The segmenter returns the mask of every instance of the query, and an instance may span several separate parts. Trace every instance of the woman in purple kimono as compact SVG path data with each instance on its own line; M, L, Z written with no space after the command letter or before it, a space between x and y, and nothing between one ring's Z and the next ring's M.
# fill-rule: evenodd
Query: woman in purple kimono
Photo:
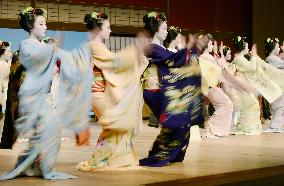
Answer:
M166 17L162 14L152 12L144 16L143 20L145 25L145 29L151 34L153 38L152 42L147 48L147 56L150 60L150 64L144 74L145 84L144 97L145 101L156 116L162 126L161 131L153 145L152 149L149 153L148 157L140 160L140 165L145 166L160 167L175 162L182 162L184 158L186 150L188 146L190 133L191 118L198 114L200 117L195 119L202 123L203 121L203 116L199 111L203 109L195 109L202 106L195 103L201 102L202 97L200 88L201 84L200 72L197 63L192 63L189 47L185 47L175 52L170 51L163 46L163 42L166 38L168 33L167 28ZM188 46L192 45L192 39Z

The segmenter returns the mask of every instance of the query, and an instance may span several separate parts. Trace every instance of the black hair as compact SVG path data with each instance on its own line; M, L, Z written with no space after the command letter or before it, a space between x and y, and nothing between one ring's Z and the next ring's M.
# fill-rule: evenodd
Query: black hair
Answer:
M160 25L162 22L167 21L167 19L165 15L161 13L152 12L147 14L143 17L144 27L144 29L148 31L151 35L152 36L154 36L156 32L158 32Z
M9 42L2 41L4 42L0 43L1 44L0 47L0 56L2 56L6 50L8 46L9 48L10 44Z
M35 8L29 7L25 9L19 14L20 23L19 21L20 26L26 31L29 32L34 28L34 23L37 16L44 16L46 19L47 14L46 10L42 8Z
M15 63L19 61L19 50L15 52L13 53L15 54L13 54L11 63Z
M233 37L233 42L234 46L238 53L239 52L240 52L244 50L245 48L246 41L246 37L242 37L238 36L234 38Z
M269 39L271 38L268 38L264 40L264 50L266 57L268 57L272 51L273 51L275 47L278 42L275 38Z
M210 41L214 42L213 41L213 38L211 34L207 34L205 35L201 35L198 37L199 43L198 41L200 51L202 52L207 48Z
M244 56L249 62L251 59L251 55L249 54L244 55Z
M101 29L103 22L108 19L108 15L102 12L96 13L98 12L94 12L91 14L86 14L84 18L84 23L85 23L88 30L92 30L97 28Z
M177 27L172 27L168 28L168 33L166 38L164 42L165 47L168 48L170 44L173 40L175 40L178 35L179 34L181 33L181 29L180 29Z

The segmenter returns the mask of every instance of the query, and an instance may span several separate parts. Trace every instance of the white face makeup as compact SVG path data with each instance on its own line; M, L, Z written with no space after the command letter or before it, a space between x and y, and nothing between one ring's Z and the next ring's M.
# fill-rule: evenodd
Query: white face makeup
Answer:
M244 54L245 55L249 53L248 43L246 41L245 43L245 47L243 51L242 51Z
M228 50L226 56L225 57L226 61L232 60L231 59L232 56L231 55L231 50Z
M109 39L111 31L110 27L110 23L108 19L105 21L104 21L101 27L101 29L98 34L100 35L101 39Z
M165 21L160 24L158 32L155 33L155 34L160 41L164 41L166 38L168 33L167 28L167 24Z
M40 39L45 36L46 31L47 29L45 17L41 16L36 16L34 24L34 26L31 30L31 34L33 34L36 38Z
M275 55L279 55L280 49L280 47L278 43L276 43L275 48L272 50L270 54Z
M207 51L208 50L210 52L214 51L213 50L213 42L210 40L208 43Z

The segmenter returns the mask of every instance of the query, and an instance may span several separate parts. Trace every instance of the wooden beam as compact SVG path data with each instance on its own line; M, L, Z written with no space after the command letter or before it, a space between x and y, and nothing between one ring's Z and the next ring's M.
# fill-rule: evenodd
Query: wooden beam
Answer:
M49 30L53 30L72 31L78 31L83 32L87 31L86 26L85 24L81 23L76 23L58 22L47 22L47 26ZM111 26L112 34L117 35L136 35L139 31L143 31L143 27L122 26L121 26L113 25ZM21 28L19 24L19 20L11 19L0 19L0 27L5 28Z

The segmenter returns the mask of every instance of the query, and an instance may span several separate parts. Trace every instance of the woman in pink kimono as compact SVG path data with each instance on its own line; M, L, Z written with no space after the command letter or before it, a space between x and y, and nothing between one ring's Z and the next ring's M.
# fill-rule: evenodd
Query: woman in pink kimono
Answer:
M204 95L208 97L210 101L213 105L215 111L208 121L208 137L219 137L226 136L230 135L231 129L231 125L233 108L233 104L229 97L225 94L223 90L216 85L220 82L222 76L214 78L209 76L206 80L202 81L203 84L208 84L209 89L208 93L203 91ZM220 72L222 72L222 69L225 68L220 59L216 55L217 51L215 51L215 58L210 54L213 50L213 39L211 35L207 34L199 37L198 41L198 45L199 49L203 52L199 59L201 66L201 73L204 78L204 73L202 62L205 61L210 64L215 66L215 68ZM210 83L213 82L215 83Z

